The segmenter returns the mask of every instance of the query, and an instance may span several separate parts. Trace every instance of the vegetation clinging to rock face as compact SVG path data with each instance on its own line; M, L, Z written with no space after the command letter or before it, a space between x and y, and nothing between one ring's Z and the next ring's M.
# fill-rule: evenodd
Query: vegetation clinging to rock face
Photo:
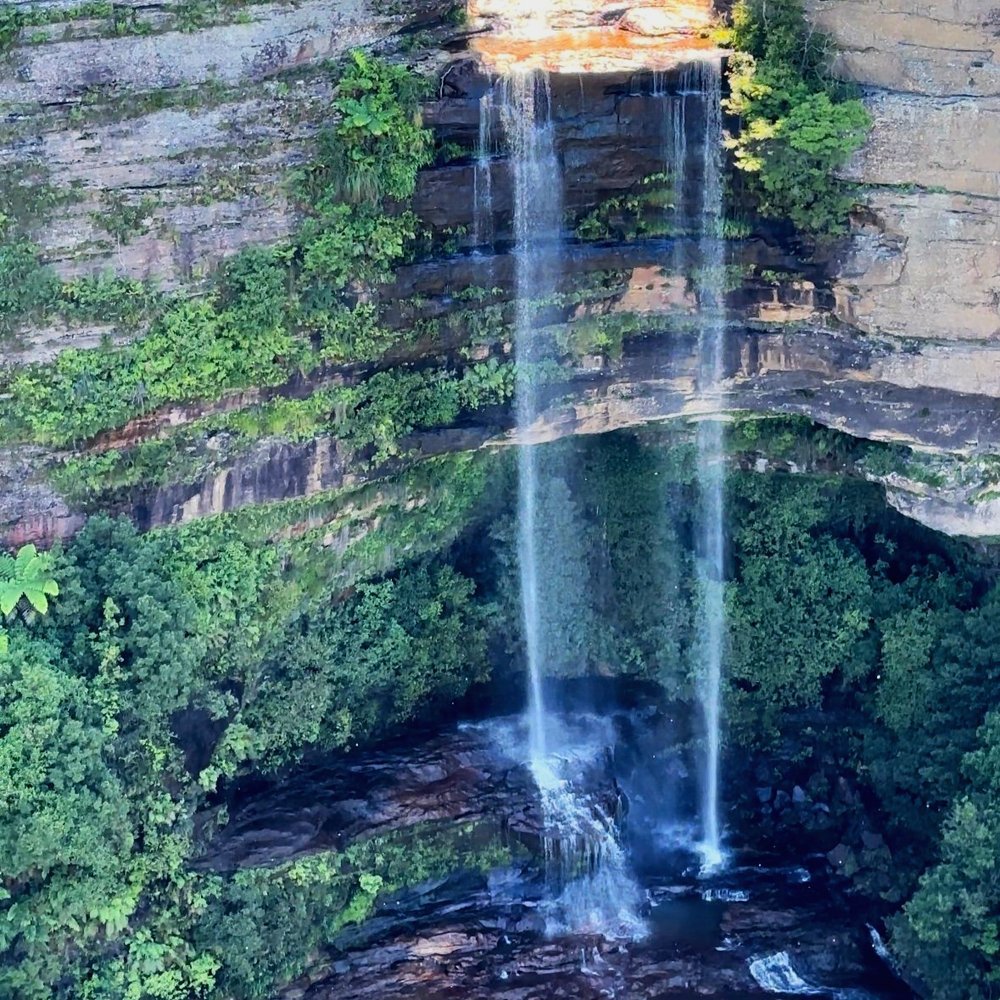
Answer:
M0 322L9 325L26 314L58 311L94 318L99 306L119 317L129 303L133 312L154 312L148 333L126 347L64 350L53 363L18 369L9 376L9 395L0 408L7 435L59 445L81 440L169 402L215 399L231 388L276 385L298 370L311 370L332 354L337 360L367 360L389 344L389 338L344 334L358 324L370 332L373 318L352 308L354 297L388 279L416 234L416 217L398 206L413 193L417 171L433 158L431 134L418 121L415 102L423 84L405 69L356 52L341 77L334 107L339 120L319 137L317 158L292 181L306 213L298 234L290 245L246 249L222 266L214 288L204 298L160 300L132 282L61 283L37 263L35 249L22 238L1 248L9 264L0 280ZM342 202L344 191L357 201Z
M829 77L828 65L831 55L826 38L806 23L801 0L739 0L733 11L731 41L736 51L731 61L729 111L741 117L740 133L728 141L757 210L765 217L790 220L800 231L829 235L843 230L853 201L850 186L836 175L863 142L872 122L860 101L843 93L845 88Z

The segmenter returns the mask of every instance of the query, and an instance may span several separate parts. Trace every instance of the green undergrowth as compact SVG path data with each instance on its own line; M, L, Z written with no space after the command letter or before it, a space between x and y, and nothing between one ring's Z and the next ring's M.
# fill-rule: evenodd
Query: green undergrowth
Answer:
M670 217L675 208L676 192L672 175L668 173L655 173L639 180L628 193L608 198L576 223L575 234L581 240L632 240L655 236L674 235L677 231Z
M628 242L659 237L673 237L680 238L700 235L691 220L684 217L676 178L670 173L660 172L641 178L625 193L605 199L594 209L581 218L570 220L576 238L585 241L617 241ZM709 234L725 240L739 240L749 236L752 228L749 223L741 218L724 217L719 222L717 231Z
M153 532L179 536L191 551L208 552L217 547L248 545L264 546L273 553L298 594L311 598L350 587L359 581L390 572L406 561L423 557L451 544L478 514L504 465L485 452L470 452L428 458L359 486L347 485L311 496L247 507L195 521L178 528L161 528Z
M266 872L223 879L194 872L195 812L225 777L290 764L308 747L347 750L460 695L486 672L486 625L491 613L472 580L440 558L441 548L468 523L486 481L477 464L459 460L413 475L409 483L352 495L336 516L330 496L201 521L186 528L139 535L128 522L95 517L46 567L59 586L44 619L30 609L4 621L10 645L0 660L0 796L6 817L0 844L5 863L0 906L0 992L17 1000L62 996L161 1000L227 996L226 977L278 977L292 974L340 927L366 917L376 896L463 867L489 867L507 855L475 837L422 834L404 846L388 839ZM375 534L382 542L352 559L344 534L353 517L359 542ZM275 907L298 888L309 906ZM264 937L261 949L248 950L250 924ZM269 935L292 921L297 929L279 943ZM266 973L262 950L274 958Z
M342 456L352 458L352 467L359 472L382 465L391 458L404 457L404 438L414 432L453 425L464 416L486 407L506 405L513 395L514 369L511 363L491 359L459 369L408 370L394 369L377 373L362 383L319 389L304 398L277 398L269 402L201 419L166 436L143 441L130 448L73 456L54 468L50 479L68 498L78 501L101 499L109 492L145 485L195 482L248 451L262 438L274 437L300 443L324 434L336 437Z
M837 175L864 141L872 124L869 115L847 86L830 76L831 42L807 22L801 0L740 0L733 10L731 31L726 41L736 50L730 62L728 111L741 119L739 132L728 141L741 182L733 196L750 198L758 213L767 218L788 220L803 232L826 236L844 231L854 199L853 187Z
M214 399L227 391L250 386L273 386L330 360L365 360L378 355L393 339L379 325L372 307L357 303L358 297L387 279L415 236L415 218L402 207L414 190L417 170L433 157L430 133L419 124L416 102L423 84L405 70L355 51L340 78L334 108L338 121L318 137L316 158L292 179L292 187L305 212L300 230L289 244L243 251L224 265L208 294L198 299L163 299L122 279L92 279L63 286L38 264L26 239L6 247L13 256L6 273L21 278L0 284L0 320L10 329L22 316L50 314L59 306L88 319L97 313L147 315L151 304L159 306L146 334L126 347L65 351L53 362L9 371L0 416L4 436L57 445L76 443L167 403ZM139 223L134 211L124 223Z
M6 3L0 4L0 52L8 51L21 40L33 44L55 40L54 36L44 31L23 35L29 29L39 29L66 24L62 39L73 37L72 21L99 21L99 37L110 38L175 30L191 32L217 24L246 23L253 19L249 9L268 0L181 0L161 5L157 12L168 16L160 23L143 18L134 5L107 0L85 0L69 6L49 6Z
M218 990L224 995L252 998L271 996L277 987L305 972L321 950L336 950L337 934L347 926L364 921L384 899L408 887L463 871L486 872L510 864L513 851L490 831L470 823L459 826L424 824L354 844L342 851L310 855L275 868L248 868L226 879L211 880L213 898L194 924L194 937L199 950L219 961Z

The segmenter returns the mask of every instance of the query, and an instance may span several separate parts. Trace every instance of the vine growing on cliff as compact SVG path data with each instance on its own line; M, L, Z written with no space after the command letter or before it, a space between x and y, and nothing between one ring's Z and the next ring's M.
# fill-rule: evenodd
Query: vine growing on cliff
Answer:
M828 75L830 48L827 38L807 25L801 0L739 0L733 11L730 41L735 51L730 64L728 110L741 118L741 130L727 141L756 210L764 217L789 220L801 231L825 236L843 231L854 199L851 186L837 175L865 139L872 123L861 101L847 93L846 88Z

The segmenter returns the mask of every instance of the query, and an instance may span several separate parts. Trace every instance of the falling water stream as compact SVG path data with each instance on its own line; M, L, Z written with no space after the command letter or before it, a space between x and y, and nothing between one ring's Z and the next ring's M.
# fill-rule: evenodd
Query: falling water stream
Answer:
M720 730L721 669L723 637L725 625L723 595L724 553L723 517L724 459L723 423L719 416L723 372L724 312L724 245L722 238L721 146L722 142L720 67L713 63L701 63L705 112L702 164L702 200L698 294L702 316L699 339L699 394L714 405L717 414L699 421L697 439L698 473L702 509L700 569L703 579L705 629L700 693L706 733L706 746L702 794L703 839L702 851L706 867L717 868L724 862L719 814Z
M473 181L474 210L473 215L473 244L477 253L493 242L493 201L492 178L493 144L493 91L489 91L480 98L479 125Z
M562 218L561 170L555 146L550 79L545 73L525 72L504 77L499 86L499 115L508 146L514 193L516 416L521 443L518 450L518 554L528 674L528 762L539 790L546 832L547 881L551 892L545 910L548 933L597 932L607 936L636 938L645 931L638 913L641 895L629 872L626 854L619 840L616 820L580 784L582 762L606 751L610 739L606 733L567 733L546 709L543 682L545 652L553 647L543 634L541 595L552 591L539 576L541 546L558 545L558 539L541 537L539 504L541 491L538 447L528 440L539 415L538 382L533 373L545 354L545 337L539 328L536 305L557 291L560 265Z
M725 625L722 582L724 569L723 492L724 480L723 424L718 415L722 408L725 252L722 237L722 164L721 65L705 58L688 64L680 73L676 93L668 94L660 81L654 80L653 96L665 99L665 168L672 178L671 232L675 236L665 265L672 274L689 274L698 305L699 330L694 402L700 416L696 436L697 472L696 560L698 589L702 597L699 641L695 645L696 690L704 733L704 746L699 769L699 808L700 836L697 847L705 874L718 870L724 863L719 798L722 648ZM688 137L701 124L696 146Z
M537 381L531 375L544 350L537 327L535 303L554 291L558 279L562 214L561 175L555 148L548 75L526 72L505 77L500 83L500 118L508 145L514 186L515 285L516 289L515 341L516 378L515 389L517 428L523 440L537 420L539 409ZM518 451L518 546L523 620L529 678L528 703L529 750L533 768L537 771L547 754L546 716L542 683L542 653L538 567L539 524L538 515L539 476L537 447L523 442Z

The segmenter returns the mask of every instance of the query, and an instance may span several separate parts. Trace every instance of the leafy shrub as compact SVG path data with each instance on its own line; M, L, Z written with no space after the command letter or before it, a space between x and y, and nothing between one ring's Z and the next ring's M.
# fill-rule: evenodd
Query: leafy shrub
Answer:
M13 3L1 3L0 8L0 53L6 53L16 42L24 23L21 13Z
M424 91L424 82L400 67L373 58L360 50L354 50L347 72L340 79L334 107L341 117L340 124L320 135L316 160L298 176L296 185L301 198L307 202L321 194L333 201L346 200L352 203L376 202L386 196L400 201L413 195L417 171L433 160L431 134L421 126L417 110L417 101Z
M353 282L369 285L385 281L391 276L392 268L403 256L406 245L416 234L417 219L410 211L398 216L389 216L377 210L358 208L324 199L320 205L318 216L306 220L299 235L302 260L302 280L307 283L316 283L340 292Z
M1000 978L1000 777L1000 711L989 712L978 734L977 745L964 756L961 769L966 779L967 791L958 796L944 825L939 861L921 877L918 890L893 922L893 948L908 970L916 974L933 1000L988 1000L995 995Z
M0 334L13 332L18 322L28 316L43 314L56 301L59 290L59 282L55 275L39 262L37 250L31 243L22 238L0 244Z
M161 301L161 296L148 283L110 273L79 278L61 284L57 301L53 304L52 309L57 310L69 321L106 322L112 318L128 328L133 328L149 317Z
M808 28L800 0L740 0L733 12L732 42L739 53L731 61L729 110L742 118L742 131L728 142L759 212L766 217L789 219L799 230L826 235L843 230L852 201L851 188L835 175L864 141L872 122L860 101L843 95L843 88L827 76L828 44L825 36Z

